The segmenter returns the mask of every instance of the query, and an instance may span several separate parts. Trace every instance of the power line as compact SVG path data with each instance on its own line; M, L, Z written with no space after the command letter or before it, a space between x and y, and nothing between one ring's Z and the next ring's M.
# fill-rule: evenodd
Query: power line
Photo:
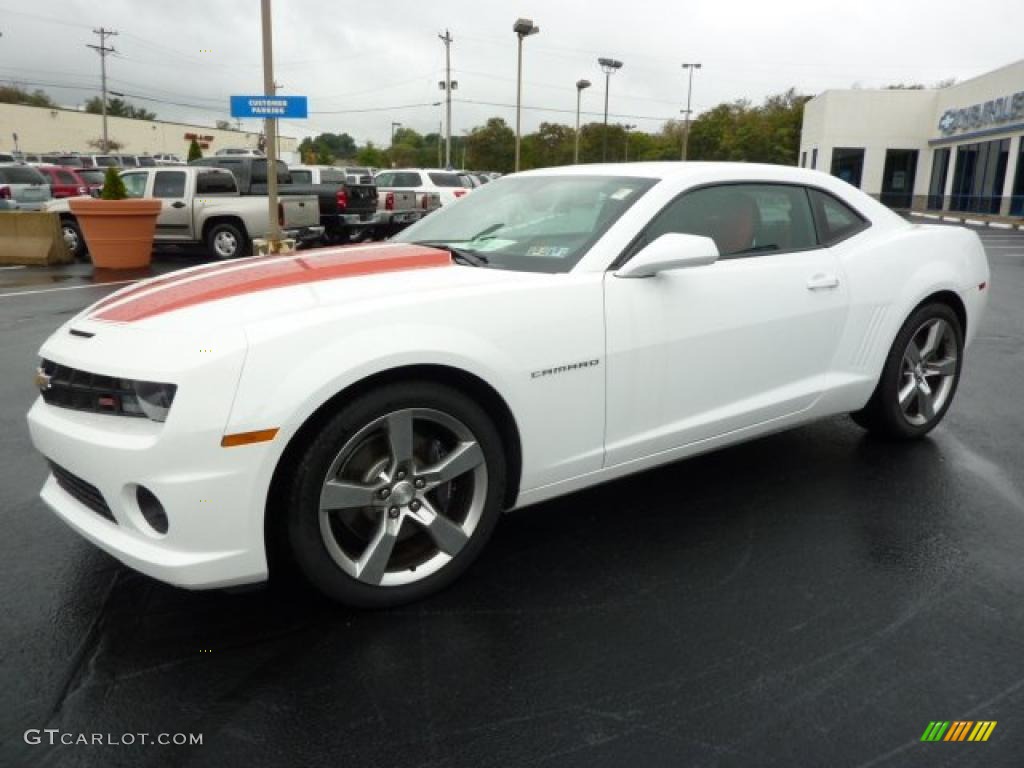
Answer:
M663 121L675 120L675 117L614 113L609 113L609 117L658 121ZM514 109L516 105L506 103L485 101L459 98L457 102L480 105L509 108ZM560 113L564 113L575 114L575 110L571 109L523 105L522 109L527 110ZM603 112L583 111L581 114L597 116L603 115Z

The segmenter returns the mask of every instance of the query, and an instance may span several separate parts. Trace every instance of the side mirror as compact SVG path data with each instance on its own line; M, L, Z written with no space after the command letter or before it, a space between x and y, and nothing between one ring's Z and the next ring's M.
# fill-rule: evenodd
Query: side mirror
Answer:
M647 245L637 253L622 267L614 273L617 278L641 278L654 276L662 271L710 265L716 262L719 257L719 252L715 243L711 238L689 234L666 233Z

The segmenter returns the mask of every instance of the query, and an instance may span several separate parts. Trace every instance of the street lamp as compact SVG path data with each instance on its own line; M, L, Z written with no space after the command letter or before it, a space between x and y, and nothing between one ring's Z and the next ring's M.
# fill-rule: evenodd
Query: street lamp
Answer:
M608 58L602 57L597 60L606 77L606 83L604 113L604 122L602 146L602 162L607 162L607 136L609 88L611 75L623 66L623 62Z
M585 79L581 79L576 82L577 96L576 125L574 156L574 164L579 164L580 127L580 114L581 96L582 90L591 87L591 82Z
M687 158L688 137L690 124L691 106L692 79L694 70L702 67L701 63L682 63L682 68L688 70L687 106L685 112L685 123L681 154L681 160L685 161Z
M394 148L394 140L395 132L396 128L402 127L402 123L391 121L391 147Z
M514 169L517 173L520 168L521 122L522 59L522 51L523 39L528 36L539 33L540 29L531 19L519 18L514 24L513 29L518 39L517 79L516 124L515 155Z
M635 124L625 124L624 127L625 135L624 158L623 162L628 162L628 153L629 131L636 128L638 126Z

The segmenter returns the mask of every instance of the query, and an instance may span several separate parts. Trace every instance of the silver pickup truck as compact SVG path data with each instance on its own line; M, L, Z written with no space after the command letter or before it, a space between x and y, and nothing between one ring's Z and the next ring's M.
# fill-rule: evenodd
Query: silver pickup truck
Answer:
M406 189L392 189L378 188L377 211L376 218L377 224L375 232L377 237L387 238L392 236L420 218L424 215L417 205L417 196L415 191Z
M268 203L266 196L240 196L235 178L229 170L199 166L135 169L120 173L129 197L160 198L163 202L163 209L157 220L155 239L157 244L205 245L210 255L224 260L250 254L253 239L266 237L270 230ZM319 221L318 199L311 196L281 196L278 203L278 219L283 237L295 239L301 242L319 240L324 233ZM46 210L60 214L63 235L69 249L76 258L83 258L86 248L79 226L65 199L48 202Z

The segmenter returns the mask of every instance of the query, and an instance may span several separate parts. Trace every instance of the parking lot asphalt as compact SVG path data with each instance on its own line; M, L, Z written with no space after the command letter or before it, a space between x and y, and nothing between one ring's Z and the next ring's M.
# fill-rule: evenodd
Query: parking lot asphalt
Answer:
M990 307L969 354L959 393L943 425L924 441L899 446L869 439L844 416L639 475L506 516L481 559L457 584L432 599L395 610L364 613L334 606L294 583L241 593L180 591L131 572L66 528L36 497L47 470L30 446L24 416L36 396L32 378L39 344L67 317L114 288L93 283L89 267L0 271L0 617L0 765L207 766L1021 766L1024 756L1024 233L982 229L992 268ZM202 734L202 746L26 745L26 729L57 729L68 734ZM987 743L921 743L924 728L933 720L998 721ZM161 270L188 264L186 257L164 257Z

